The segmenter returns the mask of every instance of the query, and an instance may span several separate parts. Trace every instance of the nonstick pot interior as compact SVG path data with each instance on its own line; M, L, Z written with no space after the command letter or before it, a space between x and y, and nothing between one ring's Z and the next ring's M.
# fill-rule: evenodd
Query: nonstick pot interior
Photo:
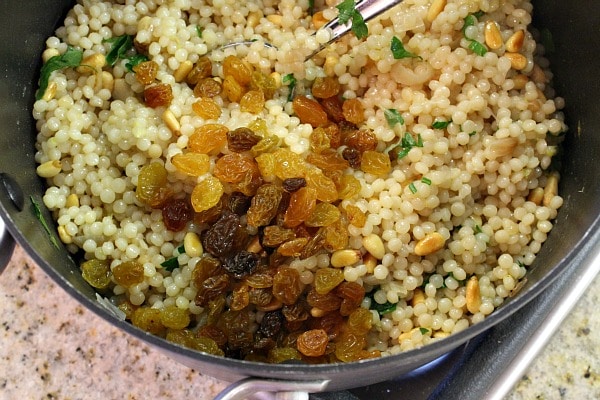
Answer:
M598 216L600 208L598 177L600 173L600 95L600 81L597 77L600 70L600 42L596 39L600 33L600 2L548 0L535 2L536 25L552 32L555 48L551 58L557 92L566 99L567 124L571 127L565 144L560 191L565 201L557 219L555 227L528 275L526 284L521 292L481 323L443 341L395 356L342 365L272 365L247 362L210 356L179 347L140 331L129 324L118 320L97 302L95 293L81 277L77 266L62 247L57 248L52 245L33 212L30 197L39 203L44 192L44 183L36 176L34 156L35 127L31 112L45 38L51 35L73 3L69 0L3 0L0 4L0 139L0 210L10 233L54 280L82 304L120 328L148 342L177 359L206 373L229 381L248 376L256 376L285 379L332 379L328 391L359 386L388 379L413 369L447 352L505 319L552 283L569 266L572 256L580 250L591 232L600 227ZM45 220L52 221L49 213L43 209Z

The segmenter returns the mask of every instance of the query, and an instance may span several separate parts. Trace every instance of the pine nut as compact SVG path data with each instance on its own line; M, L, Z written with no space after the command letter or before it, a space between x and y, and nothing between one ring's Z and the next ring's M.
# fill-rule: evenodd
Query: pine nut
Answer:
M445 245L445 240L441 234L437 232L433 232L428 234L423 238L417 242L414 250L415 254L421 256L425 256L433 253L441 249Z
M281 73L274 71L269 75L272 80L273 78L275 85L275 86L277 89L281 87L282 83Z
M343 267L352 265L356 263L361 259L361 255L360 251L356 250L349 249L340 250L336 251L331 255L330 262L333 267Z
M42 54L42 59L44 63L46 62L53 57L61 55L60 54L60 53L57 49L53 48L47 48Z
M547 83L548 79L544 71L538 64L534 64L530 76L532 81L536 83Z
M485 43L490 49L496 50L500 48L503 44L501 34L497 24L495 21L489 21L485 23L484 31Z
M544 197L544 189L540 187L537 187L530 192L528 196L528 201L530 201L537 205L541 205Z
M507 40L505 46L507 51L510 52L519 52L521 49L523 45L524 41L524 31L522 30L518 30Z
M512 78L514 86L512 87L516 90L520 90L524 89L528 81L529 83L529 79L526 75L522 74L517 74L519 75L516 75Z
M187 232L184 238L184 245L185 253L190 257L200 257L203 253L203 248L199 236L194 232Z
M366 250L377 259L379 260L383 258L385 254L385 248L382 240L379 235L375 234L371 234L363 238L362 243Z
M67 197L65 205L66 208L74 207L78 207L80 204L78 196L74 193L72 193Z
M375 271L374 270L378 263L378 261L374 256L369 253L367 253L364 258L364 263L366 267L367 271L367 273L371 274Z
M433 0L429 8L427 13L426 18L428 22L433 22L436 18L444 9L447 3L447 0Z
M184 81L193 68L193 63L188 60L184 60L179 66L174 73L173 76L176 82L180 82Z
M511 154L518 143L518 139L514 137L507 137L493 140L488 147L485 152L486 157L493 159Z
M559 179L557 174L553 174L548 177L544 190L544 194L542 204L545 206L549 206L553 198L557 195L558 191L558 183Z
M42 100L46 101L50 101L54 98L56 94L57 86L56 82L50 82L44 93L43 97L42 95Z
M61 241L66 244L69 244L73 242L73 240L72 236L67 233L66 228L62 225L60 225L57 229L58 234Z
M503 55L506 57L511 61L511 65L513 69L518 70L523 70L527 65L527 58L523 55L519 53L511 52L507 52Z
M282 15L276 14L271 14L266 16L267 20L276 25L280 25L281 27L282 21Z
M444 338L448 337L450 334L449 332L439 331L435 331L432 336L435 338L441 339Z
M82 73L92 73L100 70L105 66L106 62L105 56L100 53L94 53L82 59L80 66L76 68L77 72Z
M477 276L473 276L467 281L466 288L466 305L467 309L470 313L474 314L478 312L481 305L480 287Z
M178 136L180 135L180 131L181 127L179 122L173 113L170 109L166 109L162 114L162 118L164 122L171 131L174 134Z
M106 71L102 71L101 77L102 83L102 88L109 90L111 93L114 88L114 78L112 74L110 72Z
M324 25L329 21L324 17L323 12L322 10L315 13L312 18L313 26L317 29L321 28Z
M57 175L61 172L62 168L62 163L58 160L51 160L42 164L37 167L36 171L39 176L43 178L49 178L53 177Z
M314 307L312 307L310 311L311 316L315 318L319 318L322 317L327 314L327 312L321 309Z
M253 28L259 24L260 20L263 16L262 12L256 11L257 12L252 12L248 14L246 25Z
M416 288L413 293L413 296L411 300L411 306L413 306L413 307L418 304L424 303L425 299L424 291L420 288Z
M336 66L339 62L339 61L338 57L330 55L326 56L325 61L323 66L324 72L328 75L333 75Z

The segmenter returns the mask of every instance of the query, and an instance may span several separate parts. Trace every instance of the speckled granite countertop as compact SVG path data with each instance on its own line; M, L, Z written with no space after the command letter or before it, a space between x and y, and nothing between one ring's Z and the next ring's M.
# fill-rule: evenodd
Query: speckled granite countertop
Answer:
M18 246L9 265L0 278L0 399L103 399L126 399L131 400L154 399L211 399L227 384L181 365L136 339L118 330L80 305L55 284ZM594 313L600 303L600 279L596 279L563 326L507 399L600 399L600 313Z

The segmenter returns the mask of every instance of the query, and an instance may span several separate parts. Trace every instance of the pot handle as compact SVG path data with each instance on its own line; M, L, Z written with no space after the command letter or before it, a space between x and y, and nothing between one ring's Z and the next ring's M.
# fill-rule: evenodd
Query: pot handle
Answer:
M306 381L294 381L260 378L247 378L233 383L224 389L214 400L240 400L252 398L259 400L308 400L308 393L321 392L326 388L330 381L328 380Z
M12 256L15 245L15 241L6 228L4 221L0 216L0 274L8 264Z

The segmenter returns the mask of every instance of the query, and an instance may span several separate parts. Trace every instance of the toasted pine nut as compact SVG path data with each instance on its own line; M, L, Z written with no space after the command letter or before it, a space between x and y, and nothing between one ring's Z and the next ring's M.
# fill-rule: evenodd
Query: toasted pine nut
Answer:
M435 331L432 336L435 338L439 338L439 339L448 337L450 334L450 333L442 331Z
M466 305L467 309L470 313L474 314L478 312L481 305L480 287L477 276L473 276L467 281L466 288Z
M60 53L57 49L53 48L47 48L42 54L42 59L44 63L48 61L51 58L55 56L59 56L61 54Z
M322 317L327 314L327 312L321 309L314 307L312 307L310 311L311 316L315 318L319 318Z
M274 80L276 89L277 88L280 88L282 84L282 80L281 75L279 72L274 71L268 76Z
M260 253L263 249L260 243L259 237L257 236L254 237L254 238L249 244L246 249L248 251L254 253Z
M494 50L499 49L503 44L501 35L500 31L496 22L491 20L485 23L484 32L485 42L488 47Z
M505 46L507 51L510 52L519 52L521 49L523 45L524 41L524 31L522 30L517 30L512 36L507 39Z
M177 135L181 134L180 133L181 126L179 122L171 110L167 109L162 113L162 118L164 122L171 131L173 133Z
M36 171L39 176L43 178L49 178L53 177L57 175L61 172L62 168L62 163L58 160L51 160L46 162L45 162L37 167Z
M277 25L281 25L282 21L282 15L276 14L271 14L266 16L267 20Z
M360 251L356 250L348 249L344 249L336 251L331 255L330 262L333 267L343 267L353 265L361 259L361 255Z
M426 18L428 22L433 22L436 18L444 9L447 3L447 0L433 0L429 8L427 13Z
M184 245L185 253L190 257L200 257L203 253L203 247L199 237L195 232L188 232L184 237Z
M46 101L50 101L54 98L56 94L57 86L56 82L50 82L44 93L43 97L42 95L42 100Z
M536 83L547 83L548 79L544 71L538 64L534 64L530 76L532 81Z
M511 61L511 65L513 69L518 70L523 70L527 65L527 58L523 55L519 53L509 52L507 52L503 55L506 57Z
M382 259L385 254L385 248L382 240L380 236L373 233L363 238L362 243L366 250L377 259Z
M105 56L100 53L94 53L82 59L80 66L76 68L77 72L82 73L92 73L96 71L100 70L105 66L106 62Z
M514 86L513 85L514 89L518 90L522 90L529 81L529 79L526 75L522 74L517 74L519 75L516 75L512 78Z
M114 78L112 74L110 72L106 71L102 71L101 77L102 83L102 88L109 90L111 93L114 88Z
M329 75L333 75L334 73L335 66L337 65L339 61L338 57L330 55L326 56L325 61L323 67L325 73Z
M549 206L553 198L557 195L558 191L558 183L559 179L557 174L553 174L548 177L544 190L544 194L542 204L545 206Z
M437 232L433 232L428 234L423 238L416 243L414 250L415 254L421 256L425 256L433 253L441 249L445 245L445 240L441 234Z
M376 258L368 252L365 256L363 261L366 267L368 273L370 274L374 272L374 270L378 263Z
M69 208L70 207L78 207L80 204L78 196L74 193L73 193L69 195L66 200L65 207Z
M424 291L419 287L414 290L412 299L411 300L411 306L413 306L413 307L418 304L424 303L425 299Z
M486 149L485 154L487 158L493 159L511 154L518 143L518 139L514 137L509 137L505 138L496 139L490 143L489 147Z
M271 302L268 304L264 306L256 306L256 310L266 312L270 311L274 311L279 309L283 306L282 302L275 298L273 298Z
M530 192L528 196L528 201L530 201L537 205L541 205L543 200L544 194L544 189L540 187L537 187Z
M59 237L63 243L68 244L72 243L74 241L73 240L72 236L67 233L66 228L62 225L60 225L57 229L57 230Z
M258 25L263 15L261 11L255 11L257 12L252 12L248 14L246 25L249 27L254 27Z
M180 82L184 81L193 68L193 63L188 60L184 60L175 71L173 75L174 78L176 82Z
M321 28L324 25L329 21L324 17L322 9L321 11L316 12L312 17L313 26L317 29Z

